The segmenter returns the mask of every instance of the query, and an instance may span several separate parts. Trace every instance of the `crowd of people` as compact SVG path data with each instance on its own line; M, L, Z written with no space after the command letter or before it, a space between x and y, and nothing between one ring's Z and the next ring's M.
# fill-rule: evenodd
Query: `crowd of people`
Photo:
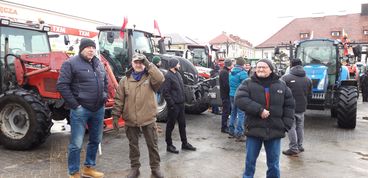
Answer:
M304 113L306 109L307 98L311 91L312 82L306 75L299 59L292 59L290 73L280 77L274 71L274 67L271 60L261 59L256 64L254 70L244 58L238 58L234 60L228 59L224 60L224 67L216 72L219 77L219 81L222 104L221 121L221 132L227 134L236 141L245 143L245 153L246 151L244 178L254 177L257 159L263 144L264 145L267 159L267 177L280 177L279 163L281 150L281 138L285 137L286 131L290 141L289 148L281 153L290 156L294 156L304 151L303 143L304 127ZM129 142L129 156L131 168L127 178L138 178L140 166L139 135L143 134L147 145L152 176L159 178L165 177L160 168L160 157L158 149L158 128L156 122L157 107L156 98L158 93L167 100L168 114L165 135L166 146L167 152L175 154L179 153L172 140L172 134L176 121L178 124L182 150L196 151L196 147L189 143L186 133L186 121L184 111L185 96L183 79L179 73L180 63L176 58L168 61L169 70L164 74L160 69L160 58L156 56L150 62L145 55L137 53L133 55L131 62L132 67L120 81L115 94L115 102L112 111L114 129L118 132L119 128L118 119L123 118L125 122L125 132ZM71 178L78 178L82 176L97 177L103 177L104 173L95 170L97 149L102 140L103 122L105 109L104 104L107 99L107 77L103 65L96 56L96 45L92 40L82 39L79 48L79 53L63 63L57 85L57 89L61 94L70 110L70 121L71 129L70 142L68 146L68 172ZM86 126L88 127L89 133L85 162L80 172L80 155Z

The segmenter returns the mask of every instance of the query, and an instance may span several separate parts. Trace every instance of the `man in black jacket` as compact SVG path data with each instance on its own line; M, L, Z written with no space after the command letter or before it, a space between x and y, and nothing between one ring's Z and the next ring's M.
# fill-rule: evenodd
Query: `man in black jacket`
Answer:
M167 103L168 109L169 107L168 113L165 139L167 144L167 151L169 152L178 154L179 152L173 144L171 136L175 125L175 122L178 121L179 129L180 136L182 144L182 149L187 150L195 151L197 149L188 143L186 135L186 127L184 111L185 111L184 105L185 101L184 86L183 80L181 76L178 71L180 67L179 60L172 58L168 62L169 69L165 76L165 80L162 87L162 93Z
M296 156L300 152L304 151L303 145L304 131L304 113L306 109L308 98L312 91L312 81L307 77L301 61L300 59L293 59L290 64L291 70L290 68L290 73L285 75L281 78L291 90L296 104L295 110L294 121L292 128L288 132L288 137L290 142L288 150L282 152L283 154L291 156Z
M256 162L263 143L265 147L268 168L267 173L267 177L279 178L280 176L279 162L281 143L281 138L285 137L285 132L291 128L293 121L295 103L292 94L290 90L283 81L279 80L279 77L273 72L274 68L271 61L267 59L262 59L257 62L256 69L256 73L249 79L242 82L235 95L235 103L239 108L247 113L247 118L245 126L245 135L247 136L246 145L246 165L243 178L249 178L254 177Z
M220 93L222 101L222 108L223 106L222 113L221 132L224 133L228 133L229 131L228 126L228 122L229 116L231 112L230 96L229 95L230 90L229 81L229 73L231 69L233 64L231 59L227 59L224 61L224 65L223 69L220 70L219 79Z
M70 109L70 124L71 128L70 143L68 147L68 170L71 178L80 177L79 168L80 170L80 154L86 127L88 125L89 135L89 141L86 152L86 157L82 171L83 176L94 177L104 177L103 173L97 171L93 168L96 164L96 156L99 145L102 139L103 123L105 110L104 105L107 98L108 83L105 70L99 59L95 56L96 52L96 46L93 40L83 38L80 43L78 55L72 57L63 63L60 71L60 75L57 84L57 89L61 94L66 104Z

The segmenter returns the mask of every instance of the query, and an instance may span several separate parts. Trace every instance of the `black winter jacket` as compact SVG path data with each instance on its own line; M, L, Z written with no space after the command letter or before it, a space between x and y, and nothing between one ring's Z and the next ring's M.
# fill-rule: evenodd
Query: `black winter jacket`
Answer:
M308 98L310 95L312 91L312 82L306 75L304 68L301 66L295 66L290 69L290 73L285 75L281 78L291 90L293 96L295 100L295 113L301 113L306 111L307 104Z
M57 83L57 89L61 94L67 105L68 106L73 109L77 108L80 105L87 109L92 111L96 111L104 105L107 98L108 88L108 82L105 70L100 60L96 57L92 58L91 62L89 62L78 55L72 57L68 60L63 63L61 69L59 77Z
M226 68L228 67L223 67L223 68L220 72L219 76L219 80L220 92L221 98L226 99L226 98L230 98L229 94L230 92L229 79L229 75L230 69Z
M168 70L168 71L165 75L165 80L163 84L161 89L163 96L165 99L167 103L168 107L173 107L175 103L176 104L183 104L185 101L184 84L181 76L179 72L174 73L170 70Z
M245 135L250 136L256 137L260 138L264 140L268 140L276 138L281 138L285 136L285 132L291 128L294 118L294 111L295 105L293 97L290 90L283 81L279 80L278 76L274 74L271 74L272 80L269 90L270 92L270 105L269 107L270 115L268 118L264 119L261 118L261 114L264 108L266 108L266 103L265 90L260 81L255 74L251 78L246 80L242 82L237 91L235 97L235 103L239 108L247 113L247 117L245 125Z

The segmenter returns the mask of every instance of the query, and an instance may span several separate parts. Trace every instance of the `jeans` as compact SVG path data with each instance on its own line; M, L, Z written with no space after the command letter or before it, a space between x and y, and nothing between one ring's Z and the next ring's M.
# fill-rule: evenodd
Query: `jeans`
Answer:
M291 128L288 132L288 137L290 142L289 144L289 148L293 151L298 152L300 147L302 147L304 135L304 112L302 113L295 113L294 118L295 118L293 124Z
M222 107L223 105L222 113L221 130L225 131L226 130L228 129L228 125L227 123L229 119L229 117L231 110L230 98L222 98Z
M246 152L245 171L243 175L243 178L253 178L254 176L255 171L256 167L256 162L261 149L263 143L265 148L268 168L266 176L268 178L280 178L280 174L279 161L280 156L281 138L278 138L270 140L263 140L260 138L248 136L246 142Z
M89 135L89 141L87 145L86 158L84 164L86 166L96 166L96 158L98 147L102 139L103 123L105 109L103 105L101 108L94 112L82 107L78 107L77 109L70 109L70 121L71 129L70 142L68 146L68 167L69 175L79 171L80 167L80 154L82 146L85 133L86 127L88 127Z
M238 137L243 135L244 131L244 123L246 118L245 113L245 112L241 110L235 105L234 96L230 96L231 108L231 112L229 124L229 133L230 135L234 135ZM235 126L235 122L237 122L236 124L236 128Z

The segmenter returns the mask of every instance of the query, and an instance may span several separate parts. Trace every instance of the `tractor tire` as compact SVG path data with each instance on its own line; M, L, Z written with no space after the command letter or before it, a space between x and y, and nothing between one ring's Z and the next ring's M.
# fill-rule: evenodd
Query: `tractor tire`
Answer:
M353 86L341 86L339 90L337 109L336 107L337 119L337 123L340 128L353 129L356 127L357 107L357 103L358 93L357 87Z
M5 148L15 150L28 150L36 147L40 145L46 141L46 139L50 134L50 129L53 124L50 115L50 111L46 105L41 101L37 95L32 94L28 91L21 89L14 89L6 92L0 96L0 142Z
M167 120L168 111L167 104L165 100L162 95L159 97L157 97L157 103L158 107L157 116L157 121L160 122L166 122Z
M209 104L197 102L198 103L191 104L187 104L186 102L185 107L185 112L189 114L200 114L204 112L209 109Z

